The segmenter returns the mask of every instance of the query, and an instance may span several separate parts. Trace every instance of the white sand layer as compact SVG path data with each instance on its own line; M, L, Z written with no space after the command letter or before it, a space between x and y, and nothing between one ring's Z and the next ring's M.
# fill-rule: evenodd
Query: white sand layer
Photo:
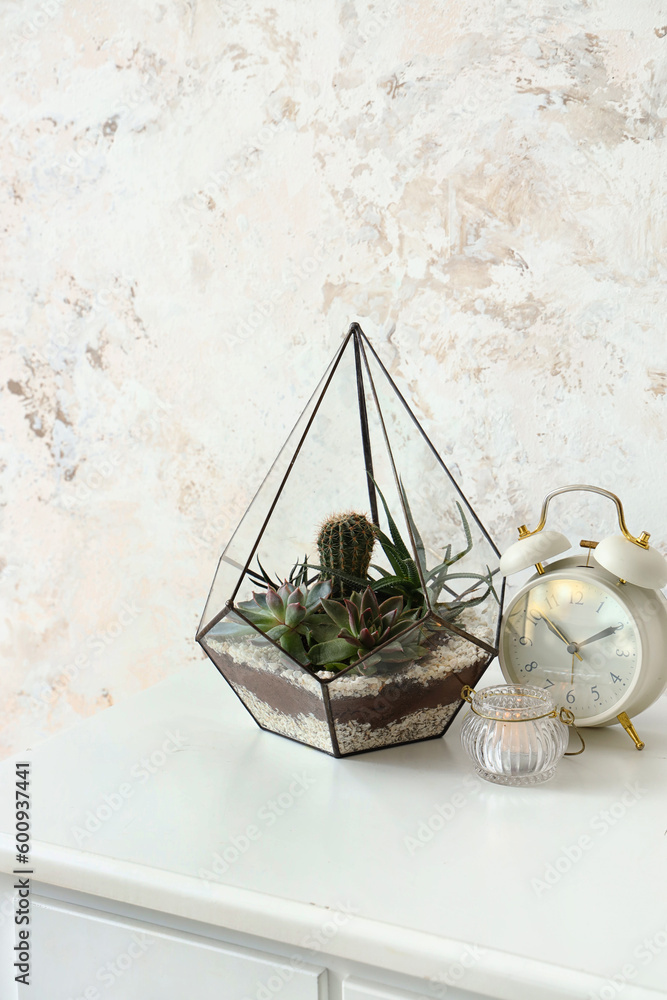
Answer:
M386 726L372 730L369 723L361 723L354 721L334 724L341 754L358 751L373 749L411 741L416 741L441 734L446 724L458 708L459 701L453 704L420 710L390 723Z
M295 739L331 753L333 749L327 721L317 719L312 713L300 713L295 716L281 712L260 699L252 692L240 685L232 684L236 692L252 713L258 723L273 732Z

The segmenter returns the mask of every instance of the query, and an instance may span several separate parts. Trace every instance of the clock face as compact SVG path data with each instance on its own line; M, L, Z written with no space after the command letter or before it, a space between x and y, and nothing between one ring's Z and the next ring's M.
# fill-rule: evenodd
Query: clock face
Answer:
M502 662L507 674L517 683L529 684L549 690L557 706L569 708L578 720L596 721L599 716L613 717L615 707L629 692L637 676L641 660L641 642L636 623L616 594L616 588L591 580L572 577L550 577L548 573L513 601L508 610L501 644Z

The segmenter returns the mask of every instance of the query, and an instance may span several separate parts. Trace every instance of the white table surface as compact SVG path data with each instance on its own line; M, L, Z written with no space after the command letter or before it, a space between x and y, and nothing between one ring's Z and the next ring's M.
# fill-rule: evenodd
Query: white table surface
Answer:
M34 879L191 918L296 945L335 908L354 912L327 946L331 953L413 975L438 975L473 945L478 949L462 986L515 1000L596 996L610 977L622 977L624 999L667 995L667 702L664 698L636 720L647 749L638 753L621 728L587 731L587 752L562 762L552 783L525 789L493 786L475 777L459 743L460 715L444 739L337 760L259 729L210 663L204 662L36 747L26 757L32 761ZM0 764L0 870L14 869L13 758ZM214 857L251 825L255 837L221 875L214 874ZM446 818L424 846L407 846L437 813L438 804ZM108 817L82 842L87 814L105 805L105 794L114 806L100 812ZM495 663L482 684L502 680ZM157 751L151 775L141 763ZM288 791L296 780L305 788L298 798Z

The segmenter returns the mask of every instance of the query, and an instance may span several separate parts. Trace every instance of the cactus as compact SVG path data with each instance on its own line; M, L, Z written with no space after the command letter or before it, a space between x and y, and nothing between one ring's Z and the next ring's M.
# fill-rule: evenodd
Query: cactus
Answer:
M321 575L333 578L332 598L340 598L348 595L352 591L351 581L365 581L368 576L368 571L376 537L376 527L362 514L351 512L343 514L330 516L321 526L317 540Z

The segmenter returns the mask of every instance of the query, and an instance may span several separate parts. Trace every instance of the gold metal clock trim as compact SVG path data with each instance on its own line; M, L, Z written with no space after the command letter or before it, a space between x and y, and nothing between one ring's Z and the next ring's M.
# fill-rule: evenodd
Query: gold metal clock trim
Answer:
M599 543L593 540L582 539L580 542L580 547L587 549L587 553L586 566L588 568L590 563L590 559L591 553L597 547Z
M645 744L639 737L636 730L627 713L623 712L616 717L631 738L636 746L637 750L644 750Z
M556 496L568 492L583 491L595 493L611 499L616 505L620 530L627 540L645 549L649 548L649 543L650 534L644 531L638 536L632 535L627 527L622 504L618 496L609 491L602 488L583 484L577 484L559 488L549 493L544 499L542 506L539 523L533 531L529 530L525 524L518 527L519 539L529 537L543 530L546 524L549 503Z

